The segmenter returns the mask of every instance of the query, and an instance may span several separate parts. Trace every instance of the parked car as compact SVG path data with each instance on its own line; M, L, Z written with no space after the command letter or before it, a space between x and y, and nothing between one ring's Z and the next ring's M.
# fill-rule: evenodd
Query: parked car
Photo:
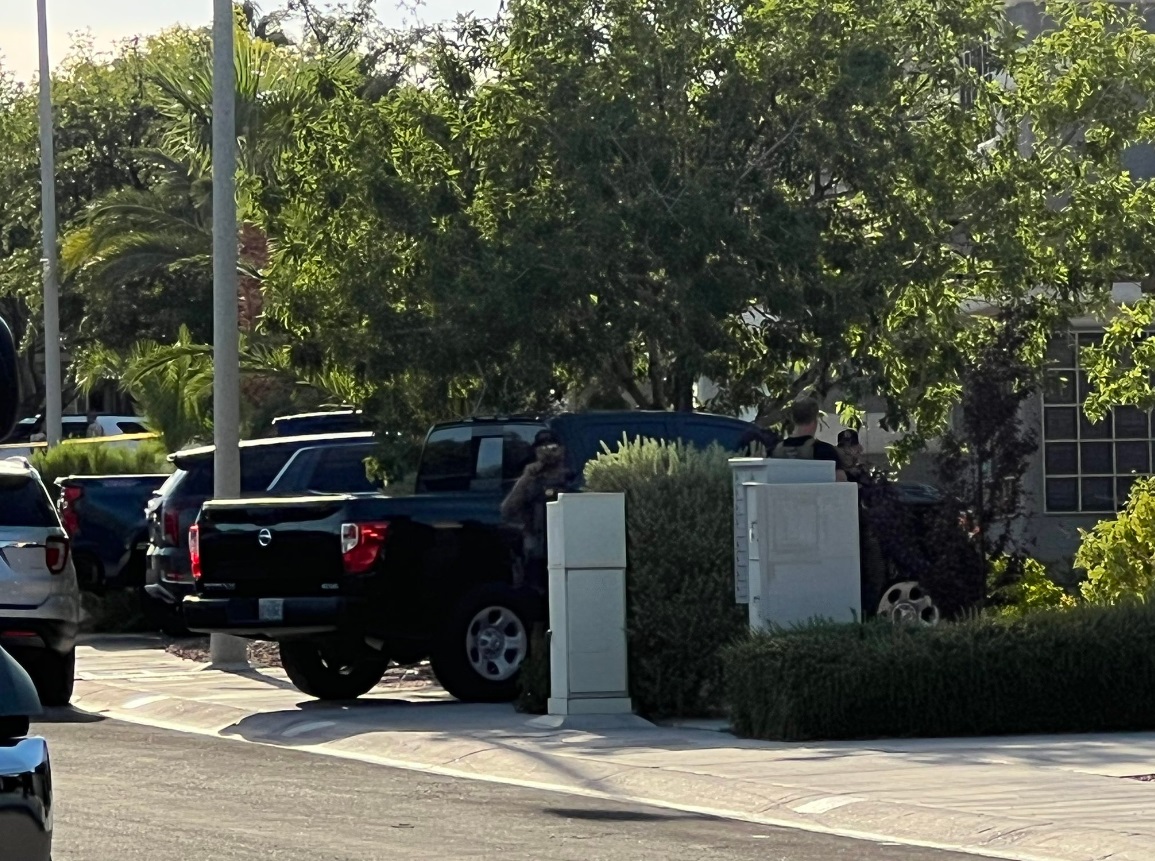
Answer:
M44 705L66 705L72 697L75 665L75 647L80 615L80 599L76 572L71 558L69 538L40 476L23 459L0 460L0 644L28 670Z
M146 420L137 416L115 415L97 415L96 422L100 428L103 436L115 436L129 434L147 433L149 429ZM25 418L18 422L10 435L2 441L6 444L26 443L32 441L32 437L43 432L44 415ZM86 415L64 415L62 419L62 439L87 438L89 423Z
M150 598L160 604L159 610L179 608L180 600L193 589L187 537L189 528L196 519L202 504L214 495L214 446L206 446L171 454L169 458L175 470L145 504L145 514L148 530L147 563L145 573L145 591ZM241 494L249 496L263 494L294 453L303 448L339 439L354 441L372 440L372 433L355 433L247 440L241 442ZM178 615L160 612L159 616L173 632L184 632Z
M69 476L57 479L58 507L62 522L72 541L72 557L82 586L97 591L109 588L143 587L148 546L148 526L145 514L145 504L168 478L168 474L145 475Z
M365 418L360 410L345 409L306 413L277 417L272 420L272 427L275 434L282 437L353 432L371 430L371 423Z
M47 742L42 737L28 737L30 718L40 716L43 710L33 682L24 669L0 646L0 836L0 857L8 861L50 861L52 853L53 823L53 790L51 766Z
M501 522L500 503L532 459L535 435L548 427L566 447L568 465L579 485L582 468L606 444L637 437L685 440L702 446L716 442L734 452L760 432L754 425L727 417L687 413L622 411L558 416L467 420L435 426L427 435L418 470L416 495L397 497L352 494L207 502L192 532L192 573L197 593L183 600L186 621L192 629L280 641L282 664L298 690L321 699L355 698L374 687L390 660L407 664L430 656L437 677L450 693L463 700L494 701L511 699L516 691L516 675L528 647L530 624L544 615L545 605L538 593L513 587L514 542Z
M129 434L89 438L81 437L64 439L61 444L70 447L74 446L99 445L110 448L123 448L132 449L137 447L144 441L158 438L156 434L149 432ZM42 441L0 445L0 459L11 457L31 458L35 453L47 451L48 444Z

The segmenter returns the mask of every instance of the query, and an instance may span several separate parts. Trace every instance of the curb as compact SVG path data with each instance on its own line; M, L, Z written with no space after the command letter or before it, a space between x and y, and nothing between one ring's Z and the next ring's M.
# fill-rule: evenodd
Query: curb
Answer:
M110 718L165 729L310 752L447 777L473 779L620 802L628 802L775 827L1018 861L1147 861L1155 856L1155 842L1147 837L1106 830L1073 828L1035 819L991 815L841 794L830 788L793 786L727 778L695 771L693 766L666 767L625 764L574 750L584 734L575 727L556 728L534 718L525 718L521 731L396 731L382 726L380 710L335 715L327 710L269 712L160 694L138 686L78 680L73 707ZM614 731L637 736L640 748L669 730L640 722ZM1106 787L1118 781L1102 778Z

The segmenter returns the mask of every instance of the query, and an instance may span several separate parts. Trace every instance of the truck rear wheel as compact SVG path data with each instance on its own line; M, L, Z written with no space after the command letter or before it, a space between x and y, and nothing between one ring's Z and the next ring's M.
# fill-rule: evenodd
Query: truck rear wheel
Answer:
M468 702L506 702L515 698L518 691L518 674L530 648L528 604L518 592L503 584L489 584L466 594L453 609L441 636L435 644L431 662L433 671L441 685L457 699Z
M354 699L368 692L380 682L389 663L389 658L359 649L348 648L311 639L280 641L279 649L282 666L294 686L303 693L321 700L341 700Z

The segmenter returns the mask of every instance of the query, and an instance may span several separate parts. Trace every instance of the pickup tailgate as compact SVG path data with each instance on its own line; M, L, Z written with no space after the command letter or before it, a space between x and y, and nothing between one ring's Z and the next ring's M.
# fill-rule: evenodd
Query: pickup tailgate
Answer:
M198 519L201 564L200 591L207 596L265 596L288 597L334 594L339 589L343 570L340 543L340 527L346 515L347 497L309 497L258 501L212 501L205 503Z

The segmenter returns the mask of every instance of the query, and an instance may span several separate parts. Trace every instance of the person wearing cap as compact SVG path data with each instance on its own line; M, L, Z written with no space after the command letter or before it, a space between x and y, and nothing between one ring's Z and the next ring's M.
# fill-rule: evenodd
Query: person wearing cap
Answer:
M546 563L546 504L552 501L572 483L574 476L565 463L565 450L557 436L549 429L538 431L533 444L534 460L529 463L501 506L502 521L520 530L522 538L522 554L520 570L515 569L515 585L519 586L528 580L528 585L540 590L545 589Z

